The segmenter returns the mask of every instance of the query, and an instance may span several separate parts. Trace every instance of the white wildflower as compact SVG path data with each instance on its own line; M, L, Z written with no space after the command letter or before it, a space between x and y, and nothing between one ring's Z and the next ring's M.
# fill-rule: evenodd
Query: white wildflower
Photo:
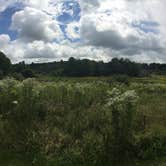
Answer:
M13 101L12 103L16 105L18 104L18 101Z
M119 90L120 89L115 88L113 90L108 92L108 93L110 97L108 100L107 106L119 105L123 103L128 103L126 102L131 103L135 103L137 101L138 97L136 94L137 93L133 90L129 90L123 93Z

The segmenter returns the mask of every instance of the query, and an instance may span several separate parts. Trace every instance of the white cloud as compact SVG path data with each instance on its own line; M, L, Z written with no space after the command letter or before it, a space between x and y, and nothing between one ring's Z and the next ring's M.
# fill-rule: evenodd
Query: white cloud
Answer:
M96 10L100 5L100 1L99 3L100 0L79 0L79 4L80 4L82 11L83 16L85 13L93 13L95 9ZM104 1L106 0L101 0Z
M51 0L27 0L29 1L25 0L25 4L32 7L43 10L46 10L48 8L49 4L49 1Z
M52 17L41 11L33 8L27 7L23 10L15 13L12 18L12 22L11 29L16 30L18 31L20 39L26 41L42 40L45 41L52 41L56 39L60 39L62 34L61 35L61 31L56 21L52 19Z
M147 1L141 2L138 0L134 1L124 0L118 0L114 1L104 0L100 5L96 13L90 13L84 14L81 19L81 36L84 40L86 44L94 46L101 48L106 48L111 49L109 53L113 56L121 56L121 57L125 56L131 59L135 59L132 57L139 56L140 60L147 56L153 61L160 62L164 62L164 58L160 58L165 55L166 51L166 45L165 38L163 38L162 33L158 34L151 32L147 33L137 26L137 28L133 26L133 22L149 21L149 23L157 21L158 20L153 20L152 13L145 9L142 9L143 4L147 5ZM133 13L134 9L135 11L134 15ZM156 58L153 58L155 54Z
M68 23L66 30L66 32L69 38L72 39L79 39L80 37L80 24L77 22L73 22L69 24Z
M61 3L68 0L25 0L26 8L21 11L17 12L13 15L11 28L17 31L19 36L15 41L10 41L9 35L0 35L0 49L9 55L13 62L17 62L21 60L25 60L28 62L36 61L37 62L44 62L63 59L67 59L72 56L79 58L85 58L108 61L113 57L126 57L136 61L145 62L166 62L165 53L166 55L166 19L162 16L166 8L166 1L162 0L104 0L78 0L82 9L80 22L71 22L66 29L67 36L72 39L82 38L80 43L71 43L65 39L64 39L58 23L55 19L57 16L62 14L62 7ZM4 10L12 2L0 0L0 11ZM150 22L158 24L156 27L143 25L140 26L141 21ZM155 33L151 32L147 33L142 30L148 30L148 28L155 31L155 27L159 33ZM133 23L139 24L134 28ZM60 43L54 42L56 40Z
M108 50L106 49L101 49L91 46L87 46L75 44L71 44L70 42L66 41L64 41L60 44L47 42L41 41L34 41L30 43L25 43L21 42L18 40L10 42L6 42L3 46L3 48L1 44L0 46L0 50L4 51L8 57L12 60L13 64L24 60L28 63L35 62L41 62L58 61L62 59L65 60L69 59L71 57L82 59L86 58L87 59L102 60L106 61L110 60L110 56L108 56ZM2 38L0 35L0 39Z
M62 59L66 60L70 58L71 57L73 57L81 59L85 58L99 60L103 60L107 61L109 57L108 56L105 49L98 49L94 47L90 46L73 45L73 44L67 42L61 43L61 45L54 43L46 43L42 41L35 41L32 43L28 44L25 50L24 51L24 57L26 60L27 58L29 62L39 61L41 58L43 62L44 62L56 60L58 60L58 61Z
M13 1L11 0L0 0L0 12L4 11L9 5L13 3Z
M11 41L10 37L7 35L4 34L0 35L0 50L4 52L11 60L13 63L21 61L23 57L24 51L22 45L23 44L18 42L20 41Z
M9 45L10 39L9 35L3 34L1 35L0 36L0 46L1 48L7 45L8 43Z
M132 26L130 20L127 20L127 16L126 18L121 17L114 19L114 14L111 15L113 16L108 16L105 14L100 13L102 14L94 15L88 15L82 18L81 25L81 32L82 38L84 38L86 43L91 45L95 45L101 47L108 47L114 49L118 49L118 50L127 48L132 47L137 47L140 49L144 49L144 50L148 49L152 49L159 48L160 42L157 42L160 40L160 36L152 33L147 33L133 27Z

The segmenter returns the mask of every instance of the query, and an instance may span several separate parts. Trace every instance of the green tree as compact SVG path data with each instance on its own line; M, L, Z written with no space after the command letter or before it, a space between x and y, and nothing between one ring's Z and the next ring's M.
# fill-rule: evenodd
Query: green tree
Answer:
M0 68L1 74L5 75L9 73L11 68L11 62L9 58L7 58L7 57L4 53L0 52Z
M30 69L25 69L22 71L22 75L26 78L33 78L34 76L34 72Z

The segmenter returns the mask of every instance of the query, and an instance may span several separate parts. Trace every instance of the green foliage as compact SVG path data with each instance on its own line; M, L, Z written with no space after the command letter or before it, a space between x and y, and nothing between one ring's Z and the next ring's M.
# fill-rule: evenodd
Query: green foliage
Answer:
M138 98L134 90L130 91L122 92L115 88L111 91L109 91L109 97L108 101L107 106L109 109L107 113L110 118L111 124L111 132L109 133L108 134L106 142L106 148L108 148L107 152L107 156L108 155L112 156L112 160L122 160L131 157L132 150L133 140L133 124L134 116L136 108L135 109L137 98ZM112 154L109 154L109 150L110 152Z
M24 78L33 78L34 76L34 72L30 69L26 68L28 69L25 69L22 71L21 72Z
M139 158L144 159L153 159L157 158L161 156L165 156L166 154L166 134L160 133L160 129L159 131L145 134L139 135L137 138L136 145L138 153L137 153Z
M166 88L164 84L152 84L132 83L127 86L122 84L115 87L103 81L92 80L88 81L70 81L44 82L33 79L27 79L23 81L17 81L10 78L0 81L0 148L10 154L23 154L27 161L33 165L64 166L68 165L89 166L115 165L122 161L127 164L130 159L152 159L165 156L166 146L165 120L164 103L164 99ZM154 106L156 96L161 97L156 101L161 103L159 108ZM152 110L154 107L155 111ZM163 98L163 103L161 102Z
M1 75L0 73L1 76L4 75L8 74L11 68L11 64L10 60L6 57L6 55L1 52L0 53L0 71Z
M60 62L40 63L25 64L25 62L21 62L17 64L13 65L13 71L21 73L22 72L26 69L30 69L34 71L35 73L39 74L43 74L49 76L59 76L78 77L99 76L105 76L122 75L126 75L132 77L133 77L140 76L138 77L148 76L153 73L154 75L155 73L162 74L166 74L166 65L164 64L149 64L151 65L145 64L141 64L134 62L130 61L129 59L125 59L121 58L121 59L114 58L109 62L105 63L102 61L97 62L97 61L90 60L86 59L82 59L82 60L71 57L68 61L65 61L61 60Z
M114 75L113 77L113 81L114 81L128 85L129 83L129 77L126 75Z
M4 78L3 77L3 72L4 71L0 70L0 79Z
M15 73L17 72L10 74L10 76L19 81L23 81L24 79L23 75L20 73Z

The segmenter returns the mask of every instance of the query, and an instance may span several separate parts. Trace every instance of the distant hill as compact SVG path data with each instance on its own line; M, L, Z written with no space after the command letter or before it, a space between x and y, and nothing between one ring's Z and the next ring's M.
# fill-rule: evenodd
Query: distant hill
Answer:
M166 73L166 64L158 64L154 63L150 64L142 64L134 62L129 61L131 60L120 58L122 59L119 59L115 58L110 61L111 62L105 63L101 61L97 62L92 60L84 59L82 60L71 57L68 61L53 62L47 63L38 63L26 64L23 62L13 65L15 71L20 72L24 69L29 69L37 73L56 76L68 76L75 77L96 76L105 76L116 75L121 74L119 75L138 76L145 76L151 74L158 74L165 75Z
M166 64L158 64L154 63L150 64L144 64L133 62L128 59L126 59L120 58L122 59L115 58L110 61L111 62L104 63L103 61L99 61L99 62L91 60L85 59L82 60L71 57L68 61L64 61L62 60L58 62L43 63L39 63L25 64L25 62L19 62L21 63L11 65L11 64L10 60L6 57L4 53L0 52L0 72L4 74L5 75L9 73L9 72L14 73L19 73L23 75L25 77L33 77L34 74L42 74L54 76L64 76L75 77L96 76L105 76L118 75L118 74L122 75L135 76L133 77L141 76L145 76L151 74L158 74L165 75L166 73Z

